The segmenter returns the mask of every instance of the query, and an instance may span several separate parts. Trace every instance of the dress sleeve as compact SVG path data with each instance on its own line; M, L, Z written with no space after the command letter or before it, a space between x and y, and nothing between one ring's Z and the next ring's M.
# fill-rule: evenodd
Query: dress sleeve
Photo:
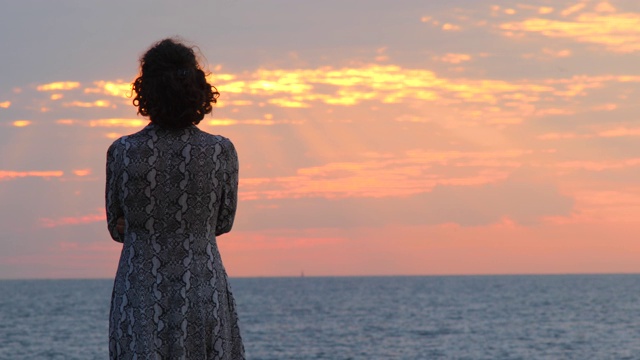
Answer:
M216 236L221 235L230 231L233 225L237 206L238 181L239 165L237 153L233 144L227 139L223 144L223 167L219 170L223 171L223 176L220 206L217 219L215 232Z
M107 152L106 167L106 180L105 203L107 222L108 230L113 240L119 242L123 242L123 236L116 230L117 219L123 216L123 211L120 204L120 181L117 181L120 177L119 171L116 171L117 168L118 154L116 143L113 143L109 148Z

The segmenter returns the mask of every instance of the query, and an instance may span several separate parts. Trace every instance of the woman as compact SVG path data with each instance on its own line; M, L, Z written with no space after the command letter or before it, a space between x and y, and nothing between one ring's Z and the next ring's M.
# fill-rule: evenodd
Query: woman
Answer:
M106 204L108 229L113 239L123 244L113 290L110 315L109 346L111 359L244 359L244 350L239 330L235 305L216 243L216 237L230 231L236 212L238 176L238 160L233 144L226 138L201 131L196 126L211 109L219 94L207 81L192 49L172 39L165 39L152 46L141 59L141 74L133 83L134 102L139 114L150 117L150 123L139 132L116 140L107 152Z

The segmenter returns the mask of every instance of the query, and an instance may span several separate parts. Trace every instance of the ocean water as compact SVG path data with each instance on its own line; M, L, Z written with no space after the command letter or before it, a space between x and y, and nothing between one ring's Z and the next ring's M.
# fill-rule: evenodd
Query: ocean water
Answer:
M233 278L231 284L237 303L248 358L257 360L308 359L453 359L640 359L640 275L559 275L555 276L471 276L449 277ZM112 280L0 280L0 359L104 359L108 357L107 340L109 304Z

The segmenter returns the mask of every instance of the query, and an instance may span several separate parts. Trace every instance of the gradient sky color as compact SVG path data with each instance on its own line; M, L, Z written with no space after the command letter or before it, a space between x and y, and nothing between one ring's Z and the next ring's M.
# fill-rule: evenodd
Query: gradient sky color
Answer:
M131 105L130 84L137 74L138 58L154 41L177 35L200 48L211 81L222 94L214 111L200 127L233 139L241 159L240 202L234 231L217 239L230 276L367 275L586 273L640 272L640 146L640 65L640 4L636 1L411 1L196 0L178 4L171 1L8 1L0 15L0 278L89 278L114 276L121 245L109 240L104 215L104 165L106 148L116 137L137 131L147 123Z

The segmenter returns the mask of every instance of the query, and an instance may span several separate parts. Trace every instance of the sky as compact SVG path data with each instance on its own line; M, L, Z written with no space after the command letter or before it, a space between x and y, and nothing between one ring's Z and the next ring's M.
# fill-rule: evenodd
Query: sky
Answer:
M640 146L640 4L636 1L543 0L503 1L278 0L102 1L68 0L53 1L4 1L0 17L0 278L113 278L122 245L110 240L104 218L105 151L117 137L135 132L147 124L132 104L130 83L138 74L138 59L155 41L176 36L197 47L202 63L221 95L213 111L199 126L204 130L231 138L240 156L240 201L233 231L217 239L229 276L306 276L640 273Z

